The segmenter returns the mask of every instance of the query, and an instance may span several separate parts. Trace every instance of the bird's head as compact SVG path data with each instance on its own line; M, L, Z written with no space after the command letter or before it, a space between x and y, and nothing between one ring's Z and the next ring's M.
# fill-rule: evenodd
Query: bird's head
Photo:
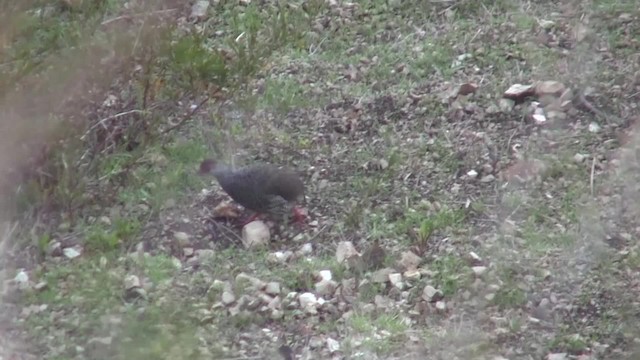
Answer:
M198 173L201 175L204 175L212 173L215 170L217 163L214 159L206 159L201 162Z

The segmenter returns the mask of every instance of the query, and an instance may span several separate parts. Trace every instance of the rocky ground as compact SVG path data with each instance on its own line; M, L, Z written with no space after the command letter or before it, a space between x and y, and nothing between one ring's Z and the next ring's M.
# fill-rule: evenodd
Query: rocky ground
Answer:
M178 40L153 83L126 74L145 72L144 57L135 58L90 107L88 137L102 128L115 139L112 122L123 117L131 128L138 118L129 117L139 107L163 129L162 136L145 138L132 150L127 142L115 151L96 150L104 156L83 189L91 200L73 207L74 212L43 210L7 223L2 334L6 359L493 359L637 359L640 268L638 209L635 121L640 113L640 15L634 2L576 1L570 3L506 1L442 2L372 0L355 2L208 2L182 3L153 11L167 15L176 26L169 37ZM266 162L288 165L300 171L307 187L308 226L283 228L271 222L268 243L252 247L231 218L243 215L211 178L196 176L198 162L209 155L237 165ZM129 8L115 6L99 17L107 25L126 15L139 25ZM194 91L183 91L179 102L174 97L187 77ZM228 72L221 71L216 53L226 59ZM147 91L158 94L152 105L146 103ZM224 86L210 86L225 77Z

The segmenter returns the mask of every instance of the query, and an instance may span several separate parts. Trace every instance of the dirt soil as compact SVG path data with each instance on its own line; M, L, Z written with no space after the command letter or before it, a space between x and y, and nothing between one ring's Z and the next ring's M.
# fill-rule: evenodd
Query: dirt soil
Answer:
M260 68L224 98L213 98L161 143L144 144L139 161L126 170L127 179L114 188L119 168L107 173L113 201L86 208L73 222L62 217L47 225L47 237L36 231L30 246L11 248L0 332L6 359L581 359L637 359L640 309L639 197L636 122L640 115L640 13L632 2L583 1L530 3L521 1L473 2L373 1L327 1L311 16L307 8L316 2L288 3L273 17L271 2L213 2L203 20L189 22L190 6L174 19L179 29L201 29L215 47L224 35L243 46L254 40L218 17L234 9L240 29L250 30L253 11L297 34L260 59ZM217 216L223 210L243 216L250 214L232 202L212 178L196 176L198 162L211 155L236 166L267 162L294 167L305 181L309 224L302 229L271 222L271 241L262 248L245 248L237 222ZM118 104L130 104L131 91L110 90ZM517 96L504 95L515 84L532 85ZM278 28L265 20L260 34L275 34ZM100 103L105 115L125 110ZM199 102L185 99L191 110Z

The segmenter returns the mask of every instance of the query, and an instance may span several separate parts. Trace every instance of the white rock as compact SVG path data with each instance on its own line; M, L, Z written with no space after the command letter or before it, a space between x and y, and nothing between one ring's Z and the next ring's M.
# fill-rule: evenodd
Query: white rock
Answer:
M187 247L183 248L183 255L186 257L190 257L194 255L194 249L190 247Z
M266 245L270 239L270 231L268 226L263 222L258 220L249 223L244 226L242 230L242 241L245 248L254 248Z
M389 280L391 284L400 290L401 290L404 288L404 284L402 281L402 275L399 273L393 273L388 275Z
M487 269L487 267L483 266L474 266L473 268L472 266L472 271L473 271L475 275L479 276L485 273Z
M267 284L261 280L257 278L251 276L245 273L239 273L235 279L236 285L242 288L246 288L250 287L254 290L259 290L265 288Z
M313 251L313 247L311 243L304 243L300 248L298 252L302 255L308 255L312 253Z
M196 255L199 259L204 260L210 258L211 258L215 255L215 251L211 249L197 249L199 250L195 250L195 257Z
M269 309L276 310L280 310L282 307L282 299L278 296L276 296L269 302L267 306Z
M332 295L337 287L337 283L331 280L323 280L315 284L315 288L316 292L320 295Z
M21 269L16 275L14 278L15 283L20 284L24 284L28 283L29 279L29 277L27 273L23 270Z
M283 264L287 262L293 255L294 254L290 251L281 252L283 251L276 251L278 252L269 253L267 256L267 260L272 263L276 263Z
M269 282L266 286L265 291L267 294L274 295L279 295L281 291L281 288L279 283L277 282Z
M431 302L433 301L437 301L443 297L443 294L438 290L432 286L428 285L427 284L423 290L422 297L422 298L427 301Z
M551 354L548 354L547 356L547 360L566 360L567 358L567 354L565 353L555 353Z
M327 346L327 348L332 354L338 351L340 351L340 343L336 340L332 338L328 337L326 340Z
M183 247L188 246L190 242L190 235L184 232L181 232L177 231L179 232L174 232L174 238L181 247Z
M141 287L141 283L139 279L136 275L127 275L124 280L124 285L126 290L129 290L135 288L139 288Z
M191 9L191 17L194 18L199 19L204 17L207 13L208 8L210 4L208 0L199 0L194 3Z
M318 272L322 280L328 281L332 280L332 274L330 270L322 270Z
M601 128L600 125L594 122L591 122L588 127L589 132L595 133L599 132Z
M437 301L435 305L436 309L440 311L445 311L446 309L446 303L443 301Z
M336 251L336 258L338 262L338 263L342 263L347 259L353 256L355 256L359 255L352 242L348 241L343 241L338 244Z
M400 260L399 258L398 262L398 266L404 271L413 270L417 269L418 265L422 262L422 258L417 255L411 251L406 251L401 254Z
M311 311L315 312L317 306L319 305L317 297L312 293L308 292L306 293L300 294L298 300L301 308L306 311Z
M385 268L377 270L373 273L371 277L371 281L375 283L384 283L388 281L389 281L389 275L395 273L395 270L390 268Z
M478 172L477 171L472 169L473 170L471 170L467 172L467 176L473 179L474 179L478 176Z
M81 255L81 254L79 251L72 247L68 247L70 248L64 248L63 251L64 256L69 259L73 259Z
M408 279L412 280L416 280L420 279L422 275L420 271L417 269L413 269L415 270L408 270L404 272L403 276Z
M223 304L228 305L232 304L236 299L235 295L231 292L229 291L223 291L221 299Z

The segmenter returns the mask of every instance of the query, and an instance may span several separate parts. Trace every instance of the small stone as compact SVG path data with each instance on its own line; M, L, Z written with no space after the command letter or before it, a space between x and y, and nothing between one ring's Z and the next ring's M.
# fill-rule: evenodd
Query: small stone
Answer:
M172 257L171 260L172 265L174 266L176 270L178 270L182 269L182 263L178 258L174 257Z
M20 285L27 284L29 280L29 276L28 275L24 270L20 270L16 275L14 278L14 282Z
M566 88L564 84L560 82L556 81L542 81L538 83L537 82L535 90L537 96L540 97L546 95L550 95L559 96L565 92Z
M267 305L267 307L273 310L280 310L282 306L282 300L279 296L275 296Z
M579 164L584 162L586 156L582 154L577 153L579 154L575 154L573 159L574 159L575 162Z
M629 13L621 13L617 18L623 22L629 22L633 20L633 15Z
M224 291L222 294L221 299L222 303L226 305L229 305L235 302L236 298L234 294L232 292L228 291Z
M190 17L196 19L200 19L204 17L207 13L210 4L209 0L199 0L194 3L191 8L191 13Z
M511 112L514 106L515 106L515 102L511 99L501 98L498 102L498 109L503 112L506 113Z
M48 284L45 282L43 281L38 283L34 286L34 290L38 291L42 291L47 289L48 288Z
M268 226L262 221L256 220L258 221L253 221L245 225L242 230L242 241L245 248L255 248L267 245L270 239L270 231Z
M283 312L279 310L272 310L271 313L270 318L273 320L281 320L284 316L284 312Z
M380 295L375 295L374 299L374 303L377 309L388 309L392 307L394 303L394 301L388 297Z
M515 100L524 98L531 95L535 94L535 86L530 84L529 85L517 84L513 84L503 95L504 98Z
M486 272L487 268L486 266L476 266L472 267L472 270L476 276L480 276Z
M312 253L313 251L313 247L311 243L306 243L302 245L299 250L298 253L302 255L308 255Z
M183 248L183 255L186 257L190 257L194 255L194 249L190 247L187 247Z
M316 349L322 347L323 342L322 339L318 336L311 336L311 337L308 342L308 346L312 349Z
M336 251L336 259L338 263L342 263L346 260L354 256L359 255L352 242L348 241L343 241L338 244Z
M478 262L481 262L482 260L482 258L477 254L475 252L471 251L470 253L469 251L469 255L474 261Z
M176 231L178 232L174 232L174 238L180 247L185 247L189 245L190 243L190 235L184 232Z
M388 281L389 281L389 275L395 273L395 270L390 268L384 268L374 272L371 277L371 281L375 283L384 283Z
M421 270L415 269L413 270L408 270L403 273L403 276L407 279L412 280L416 280L420 279L422 275L420 271Z
M269 253L267 256L267 261L268 261L272 263L278 263L283 264L287 262L293 255L294 254L290 251L282 252L283 251L278 251L273 253Z
M588 127L589 132L594 133L595 133L599 132L601 128L600 125L595 122L591 122Z
M329 185L329 181L327 179L323 179L319 181L318 186L318 190L322 190L328 187Z
M422 258L410 251L406 251L402 253L397 265L403 271L416 270L419 265L422 261Z
M316 308L318 305L318 300L314 294L312 293L307 292L307 293L300 294L298 300L301 308L306 311L311 313L315 313L316 312Z
M268 282L265 288L265 292L270 295L279 295L281 291L280 283L276 282Z
M485 183L493 182L495 180L495 176L493 174L489 174L484 176L480 179L480 182Z
M241 273L236 276L235 281L236 281L236 285L242 288L250 288L253 290L259 290L265 288L267 284L261 280L257 278L251 276L245 273Z
M388 275L389 280L391 284L400 290L401 290L404 288L404 284L402 281L402 275L399 273L393 273Z
M321 279L327 281L332 280L332 274L330 270L322 270L318 272Z
M467 172L467 176L472 179L474 179L478 176L478 172L477 171L472 169L473 170L471 170Z
M443 301L437 301L435 305L435 306L438 311L445 311L446 309L446 303Z
M112 338L110 337L95 337L93 338L92 338L87 341L87 345L99 345L108 346L112 344Z
M61 243L57 241L50 241L47 247L47 255L54 257L57 257L63 255Z
M323 280L315 284L315 290L317 294L325 296L332 295L337 287L337 283L331 280Z
M442 292L430 285L426 285L424 289L423 288L422 298L428 302L432 302L442 300L443 296Z
M64 248L63 251L64 256L69 259L73 259L81 255L81 254L79 251L72 247L68 247L70 248Z
M110 218L106 216L101 216L99 219L100 222L105 225L110 226L112 225Z
M141 283L139 279L136 275L127 275L124 280L124 284L125 290L130 290L134 288L139 288L141 287Z
M567 358L567 353L551 353L553 354L548 354L546 359L549 360L566 360Z
M331 354L340 351L340 343L336 340L332 338L328 337L326 340L327 346L327 348Z
M199 250L195 250L195 256L202 260L206 260L206 259L214 257L215 253L215 251L211 249L197 249Z

